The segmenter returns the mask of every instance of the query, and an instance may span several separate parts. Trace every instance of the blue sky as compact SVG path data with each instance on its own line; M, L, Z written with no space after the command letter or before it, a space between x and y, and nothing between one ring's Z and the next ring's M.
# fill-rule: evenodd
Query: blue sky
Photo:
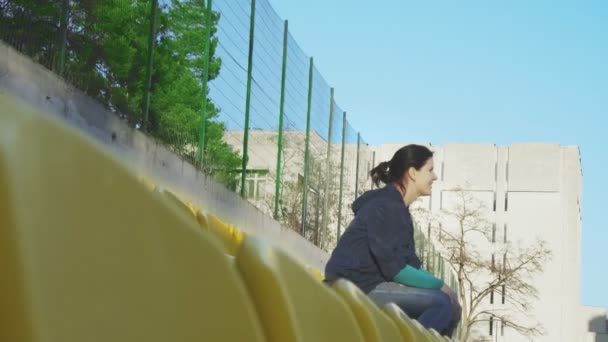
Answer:
M336 100L346 112L353 127L360 128L366 141L371 144L413 141L439 145L458 142L509 144L521 142L538 142L580 146L583 166L582 304L608 307L608 273L606 268L608 237L605 213L608 184L603 173L608 169L605 147L608 104L608 1L419 1L385 0L376 2L355 0L269 0L279 15L289 21L290 31L304 51L315 58L315 65L335 90Z

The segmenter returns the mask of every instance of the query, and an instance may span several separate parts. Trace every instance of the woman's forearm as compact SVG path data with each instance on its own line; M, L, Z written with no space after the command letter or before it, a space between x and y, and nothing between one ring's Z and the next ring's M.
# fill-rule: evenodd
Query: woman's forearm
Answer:
M439 289L444 285L443 281L435 277L429 273L423 270L415 268L407 264L393 279L394 281L408 286L422 288L435 289Z

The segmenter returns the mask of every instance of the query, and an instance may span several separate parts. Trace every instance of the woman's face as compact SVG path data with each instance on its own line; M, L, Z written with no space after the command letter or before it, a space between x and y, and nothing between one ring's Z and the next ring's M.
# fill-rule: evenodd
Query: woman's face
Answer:
M434 165L433 158L429 158L423 166L419 170L411 169L412 173L409 182L408 186L413 186L419 196L427 196L431 194L432 190L432 185L435 180L437 180L437 177L434 172Z

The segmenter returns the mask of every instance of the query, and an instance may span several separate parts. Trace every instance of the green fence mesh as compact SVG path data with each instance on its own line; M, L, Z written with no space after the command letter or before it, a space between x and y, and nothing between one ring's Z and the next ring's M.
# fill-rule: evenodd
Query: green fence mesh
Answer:
M287 24L275 11L267 0L216 0L211 3L201 0L60 0L54 1L0 0L0 39L63 78L73 86L101 103L132 127L144 131L178 155L233 191L239 192L261 210L277 219L285 226L299 232L322 249L331 250L353 217L350 207L355 198L372 187L369 172L376 162L371 148L360 133L351 126L337 100L337 94L291 34ZM416 234L418 251L428 269L443 277L451 277L444 263L419 228Z

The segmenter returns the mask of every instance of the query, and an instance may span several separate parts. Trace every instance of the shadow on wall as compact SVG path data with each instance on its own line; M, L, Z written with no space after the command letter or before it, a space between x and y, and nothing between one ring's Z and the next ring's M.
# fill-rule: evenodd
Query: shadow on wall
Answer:
M595 337L594 342L608 342L608 317L600 315L589 320L588 331L592 333L595 333Z

